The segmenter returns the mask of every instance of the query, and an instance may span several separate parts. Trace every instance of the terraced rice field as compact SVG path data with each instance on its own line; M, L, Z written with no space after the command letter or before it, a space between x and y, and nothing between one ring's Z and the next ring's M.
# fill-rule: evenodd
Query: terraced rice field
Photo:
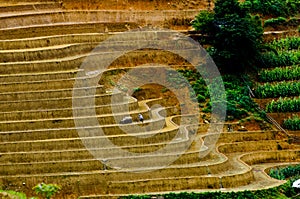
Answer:
M177 191L232 190L259 189L277 186L285 182L270 178L265 172L267 168L300 162L299 143L291 143L284 131L274 126L270 128L241 131L240 123L223 123L223 129L215 146L205 157L200 158L201 152L205 151L205 146L201 145L205 139L214 139L215 134L206 134L210 127L209 122L200 119L195 121L195 115L186 115L174 107L167 107L167 99L145 94L145 99L136 99L122 90L116 91L110 90L113 83L105 80L123 70L147 63L165 63L171 68L186 68L187 62L180 57L168 52L149 49L140 49L121 56L110 65L109 69L97 83L93 77L87 76L81 65L85 59L98 44L110 37L122 32L148 25L186 31L187 23L200 11L196 1L187 1L191 3L183 9L167 4L161 5L165 11L153 10L146 10L140 3L132 4L133 10L105 9L106 4L99 4L98 10L78 10L85 4L57 3L41 2L15 3L0 3L0 135L0 188L25 192L28 196L33 195L32 187L42 182L59 184L63 187L57 198L116 198L123 195ZM74 120L84 123L91 120L97 120L105 136L99 134L99 126L86 126L80 130ZM174 162L166 167L156 169L165 158L175 158ZM119 121L127 115L133 116L133 123L121 125ZM132 157L119 155L118 148L138 154ZM171 147L168 153L160 154L151 153L167 146ZM100 144L107 138L117 147L104 147ZM104 153L108 158L100 161L94 157L99 153ZM143 114L145 120L142 124L135 119L139 113ZM124 166L119 168L108 166L110 161ZM85 143L96 142L92 149L88 150ZM145 66L145 70L157 70L158 66ZM177 152L189 145L182 155ZM95 106L85 106L93 99ZM74 116L75 111L81 112L81 117ZM80 103L74 105L74 97ZM190 138L194 136L196 138L192 143ZM75 83L79 83L80 87L75 87ZM158 103L162 107L155 107ZM90 81L94 84L85 84ZM180 129L183 124L186 128ZM135 38L130 39L135 43Z

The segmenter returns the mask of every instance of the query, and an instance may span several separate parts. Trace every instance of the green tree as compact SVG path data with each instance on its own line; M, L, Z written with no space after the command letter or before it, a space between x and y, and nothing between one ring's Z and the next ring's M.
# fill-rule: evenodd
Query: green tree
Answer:
M41 195L47 199L49 199L54 195L61 189L60 186L59 186L55 184L46 184L42 183L37 185L32 189L34 190L36 194L40 194Z
M211 40L207 43L210 43L212 47L208 50L218 67L224 72L242 72L245 68L254 64L256 60L258 60L262 43L263 30L261 21L258 16L251 16L246 6L242 6L237 0L217 0L213 11L202 11L196 17L192 24L194 28L202 34L207 36Z

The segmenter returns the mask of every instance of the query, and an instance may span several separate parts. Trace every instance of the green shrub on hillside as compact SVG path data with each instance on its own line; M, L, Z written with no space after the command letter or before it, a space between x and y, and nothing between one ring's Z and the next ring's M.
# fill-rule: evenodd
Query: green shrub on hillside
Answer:
M258 16L252 16L247 9L243 8L238 0L216 0L213 11L201 11L195 18L192 23L192 26L201 34L209 37L211 47L209 52L214 61L223 74L227 73L234 74L244 72L247 67L254 65L258 59L260 54L260 50L262 46L263 30L261 21Z
M226 110L227 120L240 119L248 116L250 112L255 112L256 106L249 95L249 91L243 80L239 77L232 75L224 75L222 77L225 88L226 96L226 106L227 104ZM202 110L204 112L211 112L212 107L214 103L219 103L221 98L215 97L215 99L211 99L210 91L211 91L213 86L217 91L216 87L220 86L223 82L218 82L212 81L210 85L207 86L206 83L199 73L193 71L185 70L178 70L190 83L194 91L196 96L195 96L199 103L207 102L205 106ZM218 93L214 93L214 96L218 96Z
M53 184L46 184L42 183L40 184L39 184L32 188L35 192L36 194L40 195L45 198L47 199L51 199L50 198L61 190L61 187L59 185Z

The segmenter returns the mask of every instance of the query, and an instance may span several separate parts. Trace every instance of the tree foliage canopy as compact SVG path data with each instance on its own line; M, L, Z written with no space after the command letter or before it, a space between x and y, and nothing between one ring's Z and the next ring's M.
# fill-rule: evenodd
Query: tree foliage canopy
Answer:
M250 15L247 8L242 6L237 0L216 0L214 11L203 11L198 14L192 24L194 28L202 34L207 35L210 39L209 43L213 46L209 50L210 53L217 65L220 69L226 72L241 72L248 66L254 63L259 54L262 43L263 28L259 17Z

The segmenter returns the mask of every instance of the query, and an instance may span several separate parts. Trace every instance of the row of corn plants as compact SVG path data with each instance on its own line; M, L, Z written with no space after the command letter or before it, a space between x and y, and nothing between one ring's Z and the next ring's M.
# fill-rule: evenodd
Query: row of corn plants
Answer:
M283 123L283 127L289 130L300 130L300 117L296 115L297 116L295 116L291 118L285 119Z
M296 112L300 111L300 98L295 98L297 97L290 99L292 98L281 98L281 97L277 100L273 100L269 103L267 104L266 109L267 112Z
M288 67L278 67L271 70L266 70L268 69L261 70L259 74L259 81L262 82L266 82L290 80L299 80L300 78L300 65L294 65L296 66Z
M300 48L300 37L288 37L280 39L275 39L271 42L266 45L270 47L272 48L278 50L276 51L291 50L299 50Z
M281 81L283 82L275 83L277 84L268 83L268 82L264 84L258 86L255 91L255 95L259 98L273 98L282 97L295 96L299 96L300 94L300 81L296 82L297 81L291 82Z
M296 65L300 63L300 51L280 51L276 52L272 51L270 51L261 55L261 63L262 63L261 67L266 68L280 67L285 66L289 66Z

